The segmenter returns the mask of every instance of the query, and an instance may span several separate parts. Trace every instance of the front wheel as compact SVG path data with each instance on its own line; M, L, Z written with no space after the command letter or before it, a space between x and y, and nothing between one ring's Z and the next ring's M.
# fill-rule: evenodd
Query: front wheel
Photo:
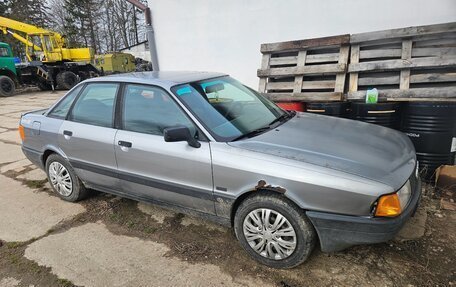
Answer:
M46 171L48 178L48 180L52 188L57 195L64 200L74 202L84 199L88 195L88 191L84 186L81 180L78 178L73 169L66 161L64 158L56 154L51 154L46 161Z
M15 92L15 89L16 87L14 82L10 77L6 76L0 76L0 96L2 97L6 97L13 96Z
M257 261L270 267L277 268L291 268L300 264L306 260L311 253L314 247L316 238L315 230L303 212L289 200L281 195L272 193L265 192L264 194L257 194L248 198L242 202L236 212L234 220L234 225L236 236L247 253Z

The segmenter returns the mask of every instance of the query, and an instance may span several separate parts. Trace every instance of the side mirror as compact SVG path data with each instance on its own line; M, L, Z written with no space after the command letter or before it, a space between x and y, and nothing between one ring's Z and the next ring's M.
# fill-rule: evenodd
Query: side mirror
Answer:
M187 141L189 145L195 148L199 148L202 144L192 136L188 127L184 126L176 126L174 127L169 127L164 129L164 140L167 142L174 142Z

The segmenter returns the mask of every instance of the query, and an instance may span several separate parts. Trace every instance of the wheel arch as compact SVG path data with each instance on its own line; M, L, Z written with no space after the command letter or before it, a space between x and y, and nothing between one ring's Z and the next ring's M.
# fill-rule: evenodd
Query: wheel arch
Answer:
M16 86L18 85L18 78L16 74L10 70L9 69L1 68L0 69L0 76L6 76L12 79Z
M66 159L68 159L66 155L64 154L62 150L56 147L52 146L46 146L44 149L44 151L41 157L41 160L44 168L46 166L46 162L48 157L52 154L57 154L61 156Z
M268 184L264 180L260 180L257 185L250 189L246 190L237 196L231 206L231 209L229 214L230 218L230 222L232 227L234 226L234 220L236 212L239 207L243 201L252 196L264 194L277 194L288 200L302 210L302 207L294 200L292 195L290 198L290 191L283 187L278 185L274 185Z

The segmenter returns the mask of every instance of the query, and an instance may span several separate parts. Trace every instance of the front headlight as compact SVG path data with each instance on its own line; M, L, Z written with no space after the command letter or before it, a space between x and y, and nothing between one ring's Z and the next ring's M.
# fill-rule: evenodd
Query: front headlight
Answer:
M400 190L394 193L384 195L379 198L375 207L375 216L388 217L394 217L400 215L407 205L410 199L411 195L411 185L409 179Z
M404 210L408 203L410 199L411 195L411 187L410 180L408 180L404 186L397 192L402 210Z

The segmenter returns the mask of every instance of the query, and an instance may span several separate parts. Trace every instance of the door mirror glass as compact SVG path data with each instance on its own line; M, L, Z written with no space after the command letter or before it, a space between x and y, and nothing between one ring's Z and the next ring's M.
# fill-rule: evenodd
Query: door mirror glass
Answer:
M202 145L191 135L189 128L185 126L177 126L173 127L169 127L164 129L164 138L166 142L174 142L187 141L190 146L197 148L198 148Z

